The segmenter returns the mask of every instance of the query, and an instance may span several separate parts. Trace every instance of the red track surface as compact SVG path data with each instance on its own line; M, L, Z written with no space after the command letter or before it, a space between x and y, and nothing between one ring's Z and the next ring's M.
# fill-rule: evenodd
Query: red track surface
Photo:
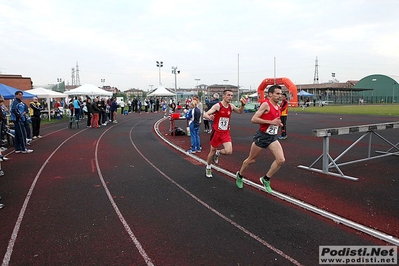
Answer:
M1 210L0 253L3 258L3 265L151 265L146 258L155 265L294 265L313 265L317 264L318 246L322 244L339 245L372 245L385 243L322 218L247 186L240 190L236 188L233 180L215 172L212 179L205 178L204 166L160 141L151 128L161 114L132 114L119 117L119 123L96 129L86 129L82 122L81 129L67 129L65 122L43 126L42 133L45 137L32 143L33 154L14 154L11 148L8 153L9 161L1 163L6 175L0 178L0 194L6 207ZM288 122L288 139L282 143L286 154L286 163L272 180L272 186L276 190L394 236L399 237L398 186L398 156L343 167L344 173L361 178L355 182L308 172L297 168L298 164L309 165L321 154L321 140L311 136L311 129L338 126L386 122L393 121L388 117L364 117L346 116L341 120L334 116L301 114L290 114ZM246 157L256 127L249 122L251 114L235 115L232 121L233 155L220 158L220 166L234 173ZM265 151L246 173L247 178L255 182L268 168L273 158ZM337 154L356 138L349 135L331 139L331 152ZM189 149L189 138L185 136L175 137L166 137L185 149ZM203 152L197 155L204 159L209 150L208 134L201 133ZM383 133L396 144L398 134L393 129ZM168 135L168 120L160 123L163 135ZM375 146L382 150L387 146L378 141ZM349 157L356 157L356 151Z
M273 188L280 192L338 215L399 238L399 211L397 207L399 202L399 178L398 157L393 156L382 159L372 160L343 167L345 174L360 178L357 182L298 169L298 165L310 166L322 153L322 139L312 136L312 129L327 128L388 122L396 121L389 117L351 116L344 116L344 120L339 119L343 115L321 115L300 113L298 114L290 114L288 122L289 139L281 141L286 157L286 163L272 180ZM221 157L219 165L233 173L239 170L241 164L248 154L252 139L252 135L257 127L249 122L250 113L241 116L235 115L232 119L233 154L227 158ZM246 178L254 182L258 182L260 176L264 175L273 159L270 153L265 151L246 173ZM330 150L334 158L354 142L361 134L345 135L330 138ZM168 123L164 123L160 129L170 141L186 149L190 148L190 137L168 136ZM367 140L360 143L347 158L357 159L366 157ZM201 133L201 142L204 151L196 155L205 160L209 150L209 134ZM378 131L394 143L398 143L399 130ZM389 146L377 141L372 148L382 150L388 150ZM184 121L180 121L180 126L184 128Z

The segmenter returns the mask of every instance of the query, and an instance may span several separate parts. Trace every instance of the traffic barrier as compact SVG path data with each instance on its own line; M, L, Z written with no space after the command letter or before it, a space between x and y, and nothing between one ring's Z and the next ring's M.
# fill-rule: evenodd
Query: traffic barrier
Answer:
M340 168L341 166L384 157L394 155L399 156L399 142L394 144L375 131L390 129L399 129L399 122L390 122L388 123L384 123L365 125L334 128L320 129L314 129L313 134L314 136L323 138L323 153L309 166L298 165L299 168L325 174L339 177L355 181L359 179L358 178L345 175ZM334 136L348 134L353 134L356 133L364 133L339 155L334 160L329 152L329 140L331 136ZM367 153L367 157L356 160L338 163L341 158L366 136L369 136L368 148ZM386 151L374 151L380 155L371 156L372 140L372 135L374 135L381 139L386 143L390 145L390 149ZM321 159L322 161L322 169L314 168L314 165ZM333 167L338 173L330 171ZM399 137L399 134L395 135Z

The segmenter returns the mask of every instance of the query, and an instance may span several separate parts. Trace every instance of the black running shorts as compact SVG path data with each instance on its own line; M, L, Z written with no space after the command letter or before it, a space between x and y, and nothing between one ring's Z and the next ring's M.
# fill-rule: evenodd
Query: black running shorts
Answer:
M265 149L273 142L277 140L277 135L271 135L263 132L258 129L254 136L253 140L256 145L261 148L265 148Z

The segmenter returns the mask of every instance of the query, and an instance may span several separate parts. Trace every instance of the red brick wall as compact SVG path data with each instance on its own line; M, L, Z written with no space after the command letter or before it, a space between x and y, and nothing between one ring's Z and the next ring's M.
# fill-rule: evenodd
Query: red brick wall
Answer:
M0 75L0 83L16 88L20 90L28 90L32 89L32 83L31 78L22 77L21 75Z
M20 90L23 91L32 89L32 83L31 78L27 78L23 77L20 75L1 75L0 73L0 83L3 84L7 85ZM30 99L28 100L23 100L23 102L27 104L29 107L29 103L33 100ZM5 105L9 108L10 107L9 105L10 101L5 101Z

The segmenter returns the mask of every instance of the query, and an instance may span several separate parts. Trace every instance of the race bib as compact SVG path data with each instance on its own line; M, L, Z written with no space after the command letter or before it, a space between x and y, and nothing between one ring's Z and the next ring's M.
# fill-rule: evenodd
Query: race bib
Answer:
M270 125L266 130L265 133L269 134L270 135L276 135L278 132L278 126L274 125Z
M229 120L229 118L224 117L220 117L218 125L218 129L221 130L228 130Z

